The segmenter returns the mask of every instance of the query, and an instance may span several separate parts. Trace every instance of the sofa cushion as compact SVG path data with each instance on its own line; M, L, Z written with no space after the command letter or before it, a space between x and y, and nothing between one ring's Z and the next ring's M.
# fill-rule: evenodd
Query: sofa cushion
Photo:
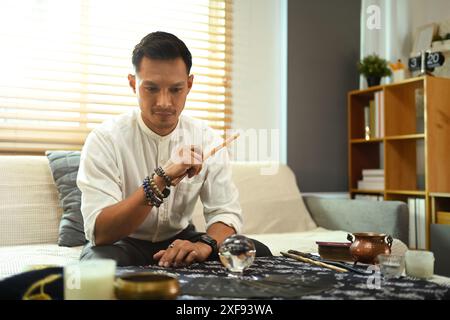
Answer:
M25 245L0 247L0 279L25 271L29 267L40 265L48 265L63 266L67 264L77 262L81 253L82 247L62 247L55 244L35 244L33 245Z
M59 204L56 187L53 181L46 157L38 156L2 156L0 159L0 246L11 245L43 243L56 243L58 236L58 226L60 221L62 210Z
M77 175L80 162L80 151L47 151L46 153L55 183L58 190L61 205L63 212L59 227L58 245L70 247L83 245L87 242L85 236L83 222L83 218L81 212L81 192L76 183Z
M244 222L242 233L249 234L281 233L298 232L306 231L316 228L316 224L311 217L304 203L297 185L295 176L291 170L287 165L272 163L238 162L232 163L233 176L233 180L239 191L239 196ZM193 222L197 229L201 231L205 231L205 223L201 203L198 202L194 210Z
M359 200L337 199L308 196L303 198L307 207L311 213L314 220L317 224L324 228L334 230L345 230L349 232L371 232L388 234L395 238L399 239L406 243L408 242L408 224L409 216L408 207L404 202L398 201L372 201L363 199Z

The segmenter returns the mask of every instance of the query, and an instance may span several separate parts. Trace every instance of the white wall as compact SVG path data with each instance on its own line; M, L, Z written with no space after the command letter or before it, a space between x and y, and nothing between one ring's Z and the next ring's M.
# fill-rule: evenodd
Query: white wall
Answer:
M410 30L411 18L410 9L410 0L361 0L361 44L360 59L370 54L376 53L382 57L390 61L396 61L400 59L406 64L411 48L411 39ZM381 25L379 29L369 29L367 26L367 20L372 13L368 13L367 10L371 5L377 5L380 9L381 21ZM361 76L360 81L360 89L368 87L365 78ZM391 80L388 78L383 78L383 83L387 83Z
M285 120L286 72L285 68L287 56L285 51L286 35L284 27L287 22L283 18L283 6L286 0L235 0L233 7L233 81L232 85L233 105L233 129L280 129L280 153L282 162L285 162L286 130Z
M412 34L416 29L417 27L433 22L438 22L450 19L450 0L410 0L411 30Z
M442 36L450 32L450 0L411 0L410 9L410 13L411 21L410 25L411 43L412 43L416 29L419 27L433 22L440 23L439 32ZM446 61L442 67L436 68L433 74L439 77L450 77L450 52L443 52Z
M362 0L361 39L361 57L375 52L387 59L394 61L399 58L406 62L411 52L415 32L418 27L433 22L439 22L450 19L450 0ZM373 4L379 6L381 10L381 29L368 30L365 24L367 17L366 8Z

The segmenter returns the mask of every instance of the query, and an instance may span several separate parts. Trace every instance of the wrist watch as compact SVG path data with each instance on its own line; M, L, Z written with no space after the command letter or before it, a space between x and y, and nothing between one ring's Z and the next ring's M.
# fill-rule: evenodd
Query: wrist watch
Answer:
M218 252L217 241L208 235L207 234L203 234L198 241L204 243L208 245L212 248L212 253L210 254L217 254Z

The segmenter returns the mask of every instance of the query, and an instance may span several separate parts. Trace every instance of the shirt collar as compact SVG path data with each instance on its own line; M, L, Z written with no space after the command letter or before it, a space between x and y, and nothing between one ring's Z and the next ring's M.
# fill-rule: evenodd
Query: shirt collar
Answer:
M151 138L155 140L160 142L164 141L169 140L176 130L179 129L181 121L181 116L179 117L178 122L176 127L172 132L165 136L162 136L156 133L149 128L147 126L144 122L142 118L142 114L139 108L137 111L137 116L138 124L141 130L147 135Z

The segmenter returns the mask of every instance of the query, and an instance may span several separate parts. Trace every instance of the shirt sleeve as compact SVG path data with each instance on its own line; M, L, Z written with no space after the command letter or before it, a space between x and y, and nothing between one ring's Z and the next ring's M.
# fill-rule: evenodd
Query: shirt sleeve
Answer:
M227 149L224 148L206 161L207 169L206 177L200 193L200 198L203 204L204 210L204 214L207 230L213 223L221 222L235 229L240 234L243 222L241 207L239 203L239 193L237 188L232 180L232 174L231 165ZM219 137L214 138L215 143L210 147L220 144L222 141Z
M94 232L96 219L99 214L104 208L112 205L122 200L121 184L120 173L115 159L113 146L108 141L102 134L94 130L89 134L82 151L80 159L80 165L77 178L77 184L81 192L81 210L84 221L84 226L86 238L95 246L95 237Z

